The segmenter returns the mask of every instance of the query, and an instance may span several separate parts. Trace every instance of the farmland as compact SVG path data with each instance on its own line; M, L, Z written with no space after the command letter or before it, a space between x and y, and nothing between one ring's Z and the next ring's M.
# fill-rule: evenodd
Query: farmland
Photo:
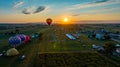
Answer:
M31 39L31 42L24 44L16 48L20 53L20 55L11 57L8 57L4 56L0 57L0 67L40 67L57 67L84 67L82 66L89 67L118 67L120 66L119 63L120 60L118 60L118 62L99 53L91 48L92 44L102 45L107 41L112 41L110 40L103 41L99 40L94 39L96 38L91 39L87 37L88 36L84 34L80 34L80 36L75 40L71 40L65 36L66 33L70 33L73 34L79 31L84 30L90 30L90 31L94 30L98 28L104 28L110 31L114 31L112 32L119 31L119 30L120 27L114 27L117 25L113 25L113 26L113 28L108 25L51 25L53 26L39 25L28 24L26 25L17 25L12 26L10 25L12 28L9 27L8 29L2 29L0 32L0 52L5 51L10 48L11 48L8 44L8 40L11 35L6 35L2 33L4 33L14 31L16 28L16 26L18 30L19 28L21 33L22 31L22 33L30 36L35 33L43 33L42 39L40 40L37 38ZM19 60L19 59L21 55L25 55L26 57L23 61ZM119 59L120 59L120 57L116 58ZM86 46L83 46L84 45Z

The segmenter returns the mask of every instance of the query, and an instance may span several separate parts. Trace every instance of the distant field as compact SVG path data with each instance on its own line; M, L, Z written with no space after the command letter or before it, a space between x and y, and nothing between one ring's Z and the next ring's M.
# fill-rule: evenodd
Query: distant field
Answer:
M99 66L100 67L102 66L107 67L118 67L116 66L120 64L116 62L104 56L103 56L95 51L91 49L91 45L94 44L98 45L102 45L107 41L100 41L95 39L91 39L87 38L87 35L83 34L80 35L76 40L72 40L68 39L65 35L66 33L70 33L72 34L81 30L92 30L97 26L87 25L61 25L55 26L57 25L49 26L39 25L41 26L26 27L25 25L25 28L21 28L21 32L27 35L30 35L34 33L43 33L42 40L34 39L29 43L23 45L17 48L20 53L25 55L26 57L26 59L22 61L19 60L19 56L11 57L0 57L0 67L37 67L38 65L42 66L43 64L43 67L48 65L49 66L65 66L70 67L68 66L76 67L76 65L79 66L84 66L86 65L88 67L96 67L98 64ZM6 50L9 48L11 48L8 44L7 42L9 38L12 35L0 35L0 52L4 51L2 50ZM7 29L9 30L4 30L0 31L0 33L2 33L8 31L12 31L15 29ZM104 28L114 31L117 31L113 29L112 30L109 26ZM102 26L103 25L98 26L101 28ZM117 30L120 28L116 28ZM86 45L85 47L82 45ZM120 59L119 57L118 59ZM47 60L44 60L45 59ZM44 62L46 63L43 63ZM64 63L65 62L67 63ZM53 64L54 63L56 64Z

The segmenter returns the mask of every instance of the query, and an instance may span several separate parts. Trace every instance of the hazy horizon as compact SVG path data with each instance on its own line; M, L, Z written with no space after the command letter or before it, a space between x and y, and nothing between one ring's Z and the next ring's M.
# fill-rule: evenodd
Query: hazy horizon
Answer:
M120 21L75 21L72 23L68 23L71 24L119 24L120 22ZM37 24L48 24L45 22L0 22L0 24L31 24L29 23L34 24L34 23ZM61 24L63 23L56 22L52 22L52 24Z

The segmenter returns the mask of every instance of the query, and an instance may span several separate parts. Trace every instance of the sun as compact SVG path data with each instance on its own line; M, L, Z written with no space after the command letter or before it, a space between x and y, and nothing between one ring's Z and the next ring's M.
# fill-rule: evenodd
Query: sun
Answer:
M68 22L69 21L68 18L64 18L64 22Z
M71 18L65 17L63 18L61 18L61 20L60 24L71 24Z

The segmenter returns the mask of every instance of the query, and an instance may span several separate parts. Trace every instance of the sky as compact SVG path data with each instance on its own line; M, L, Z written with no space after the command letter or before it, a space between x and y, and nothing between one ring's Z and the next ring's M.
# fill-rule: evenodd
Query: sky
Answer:
M70 22L81 21L94 21L92 20L99 21L99 20L106 21L111 21L115 20L119 21L120 19L120 0L0 0L0 22L9 23L13 22L17 23L22 22L22 23L27 22L46 22L44 21L48 18L52 18L54 22L59 22L63 21L64 18L68 18Z

